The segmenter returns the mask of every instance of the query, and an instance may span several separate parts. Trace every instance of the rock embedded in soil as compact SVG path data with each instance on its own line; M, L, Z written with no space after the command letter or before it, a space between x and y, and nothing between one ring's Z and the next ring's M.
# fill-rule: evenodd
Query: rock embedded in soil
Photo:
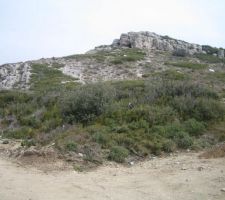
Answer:
M4 144L9 144L9 141L7 140L5 140L1 143Z

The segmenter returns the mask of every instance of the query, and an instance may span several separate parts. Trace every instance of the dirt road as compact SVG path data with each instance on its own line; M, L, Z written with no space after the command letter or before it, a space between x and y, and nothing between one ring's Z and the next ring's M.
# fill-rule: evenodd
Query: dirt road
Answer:
M0 158L0 200L82 200L86 199L91 200L181 200L225 200L225 192L220 190L225 187L225 158L205 160L196 158L198 154L192 153L188 153L161 159L157 158L153 160L137 164L129 168L127 167L112 165L103 166L92 172L82 173L71 171L45 173L33 168L25 168L3 158Z

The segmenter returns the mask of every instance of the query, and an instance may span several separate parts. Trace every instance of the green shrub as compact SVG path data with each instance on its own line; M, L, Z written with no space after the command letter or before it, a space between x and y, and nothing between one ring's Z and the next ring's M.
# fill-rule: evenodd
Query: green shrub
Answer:
M121 58L116 58L112 60L111 63L115 65L123 64L123 59Z
M47 120L43 121L41 125L40 130L44 132L48 132L56 128L61 125L62 121L61 119L54 118Z
M207 77L213 80L218 80L222 82L223 84L225 81L225 72L216 72L208 74L208 76Z
M151 148L152 153L156 155L160 155L163 149L163 146L162 141L155 141L152 147Z
M196 103L195 109L193 113L195 118L200 120L201 121L209 121L211 120L216 121L224 119L225 113L225 107L221 102L211 99L202 98L198 98L195 103Z
M145 93L145 100L152 104L158 101L162 101L160 102L163 103L167 104L175 98L178 97L184 97L188 96L192 98L203 97L205 97L217 99L218 97L217 93L216 92L204 87L203 86L194 84L190 82L182 81L173 81L161 79L156 79L154 80L149 80L146 82Z
M165 152L170 152L168 153L173 152L174 152L176 148L176 143L174 141L170 140L165 140L167 141L163 142L163 146L162 147Z
M28 127L22 127L17 129L11 130L4 132L4 137L10 138L21 139L29 139L33 137L34 136L34 132L33 129L32 129Z
M67 122L71 123L78 122L85 124L91 121L97 116L101 114L105 111L106 107L113 99L113 91L108 87L103 86L103 85L98 84L96 85L89 85L81 87L80 87L72 93L70 94L66 97L61 99L61 111Z
M224 118L225 112L225 106L220 102L214 99L206 98L194 98L190 96L182 96L180 97L176 97L173 102L171 102L172 105L184 119L193 118L197 119L199 121L216 121L221 120Z
M126 133L130 130L129 129L127 126L123 125L121 126L116 126L111 129L113 132L122 133Z
M183 137L184 133L186 136L186 132L184 132L184 127L179 122L175 122L171 124L165 126L165 132L166 136L165 134L164 137L169 138L175 140L176 140Z
M145 85L145 82L142 80L130 80L128 81L120 81L113 83L113 85L115 88L116 101L117 100L125 99L127 98L136 99L140 97L143 93Z
M28 139L30 140L26 139L21 142L21 146L27 147L36 146L36 142L32 139Z
M180 148L185 149L191 147L192 143L193 145L193 140L187 131L186 133L185 131L185 127L181 124L177 122L175 123L163 126L159 126L153 127L152 131L156 134L160 135L163 137L160 139L162 142L162 149L167 152L171 152L175 150L177 145ZM163 138L167 138L168 140L167 139L164 143L163 141Z
M187 62L167 62L164 64L169 65L171 65L177 67L183 68L196 69L203 69L207 67L209 65L199 63Z
M37 128L41 125L40 122L41 124L40 120L37 119L33 116L25 116L27 117L23 117L19 118L20 125L24 126L28 126L33 128Z
M203 45L202 48L202 50L206 52L206 53L211 55L216 54L218 53L219 49L214 47L212 47L208 45Z
M207 54L196 54L196 57L201 60L208 63L221 63L225 62L224 60L219 58L219 57Z
M7 105L15 103L25 103L29 102L32 98L32 96L24 92L18 91L20 92L11 90L9 91L5 90L5 91L3 90L1 91L0 92L0 107L5 107Z
M162 72L160 72L154 74L160 77L163 77L163 79L174 80L187 80L189 77L186 73L175 70L170 69Z
M180 133L180 138L176 139L178 140L176 141L179 148L186 149L191 147L193 143L193 138L190 137L187 133L183 132L184 133Z
M76 151L77 149L77 143L73 142L70 142L65 145L65 149L68 151Z
M129 151L123 147L119 146L115 146L111 148L108 158L113 161L120 163L124 162L126 158L129 154Z
M92 136L93 138L93 140L99 144L104 148L108 147L108 146L110 143L110 139L109 135L106 134L108 133L97 132Z
M40 92L52 90L53 91L59 91L62 86L61 82L64 81L75 81L73 80L75 79L70 76L64 75L58 68L54 68L50 67L46 64L32 64L32 68L31 73L32 71L31 80L31 90L38 91L42 91Z
M131 123L135 122L136 123L132 124L138 128L143 128L147 129L147 128L152 126L155 125L164 124L162 123L173 121L174 117L175 119L176 114L172 108L171 107L157 106L152 106L147 105L143 106L139 106L132 109L128 109L123 111L124 112L116 111L113 115L114 120L118 122L122 120L123 121L130 124Z
M116 65L119 64L123 64L125 62L133 62L144 59L145 55L146 55L143 51L139 49L132 48L130 49L124 49L120 51L113 55L113 60L112 58L111 63Z
M199 122L195 119L191 118L193 119L190 119L184 122L185 131L186 131L191 135L196 136L202 134L202 132L205 130L205 126L203 122Z

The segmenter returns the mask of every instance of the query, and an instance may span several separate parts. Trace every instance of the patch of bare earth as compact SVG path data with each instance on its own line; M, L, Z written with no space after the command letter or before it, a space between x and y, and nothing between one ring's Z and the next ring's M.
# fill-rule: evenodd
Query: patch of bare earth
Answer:
M172 156L164 158L157 158L144 162L136 163L131 167L127 167L113 163L105 163L100 167L92 171L79 173L68 167L59 157L55 156L50 147L44 147L49 150L44 149L35 154L30 148L27 155L14 157L13 161L6 158L6 148L10 149L8 155L12 154L13 149L19 149L16 142L9 147L8 144L0 145L0 178L1 182L0 187L0 200L44 200L81 200L85 199L96 200L178 200L225 200L225 194L223 190L225 187L225 157L212 159L198 158L203 153L185 153L173 154ZM45 170L49 168L54 170ZM20 165L25 162L26 164Z
M21 167L30 168L35 168L44 172L55 171L70 169L71 169L71 166L66 162L64 160L60 154L54 149L52 145L47 146L43 147L33 147L25 148L21 146L21 141L17 140L12 140L8 141L8 144L0 144L0 157L4 158L21 166Z

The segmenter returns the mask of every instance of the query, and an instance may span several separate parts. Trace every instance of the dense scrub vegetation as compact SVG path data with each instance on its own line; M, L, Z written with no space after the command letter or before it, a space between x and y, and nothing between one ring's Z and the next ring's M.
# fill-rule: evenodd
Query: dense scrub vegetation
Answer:
M28 92L8 91L0 91L0 122L3 137L22 139L22 146L42 145L54 142L57 148L63 152L77 152L85 154L84 159L93 162L99 162L99 157L122 163L129 156L135 156L144 157L151 154L160 154L164 152L172 152L178 149L185 149L189 148L196 149L207 146L214 141L204 139L203 134L210 132L214 134L212 127L224 121L225 113L225 106L217 92L205 85L198 83L193 83L190 76L172 69L162 72L158 72L153 75L146 75L146 79L125 81L108 82L85 85L79 85L74 79L63 74L58 70L61 66L56 65L51 68L43 64L34 64L32 68L31 87ZM136 61L144 58L145 54L138 50L125 49L121 52L102 53L102 56L88 55L93 59L109 59L110 63L118 64ZM197 63L179 62L166 64L178 67L194 69L204 69L207 65ZM214 139L220 141L225 140L225 132L215 131ZM224 75L218 75L219 79L224 80ZM68 59L74 59L71 55Z
M28 92L4 91L0 92L0 108L2 121L1 123L5 128L3 135L7 137L24 139L23 145L46 144L55 140L57 147L63 151L77 151L86 153L87 148L89 153L88 160L92 159L96 155L91 153L93 145L98 147L103 150L108 150L107 157L118 162L123 162L128 155L137 155L142 157L151 154L160 154L162 151L167 152L171 152L178 148L184 149L189 148L197 148L204 147L205 143L201 141L201 135L213 124L223 120L225 113L225 109L224 104L220 102L220 98L217 93L203 86L189 82L186 80L170 80L163 76L149 80L110 82L102 84L96 84L81 86L75 85L55 90L48 86L49 81L62 78L61 74L55 71L49 75L50 79L46 78L47 74L39 76L39 80L34 74L34 82L33 91ZM45 68L41 68L39 72L41 75Z

